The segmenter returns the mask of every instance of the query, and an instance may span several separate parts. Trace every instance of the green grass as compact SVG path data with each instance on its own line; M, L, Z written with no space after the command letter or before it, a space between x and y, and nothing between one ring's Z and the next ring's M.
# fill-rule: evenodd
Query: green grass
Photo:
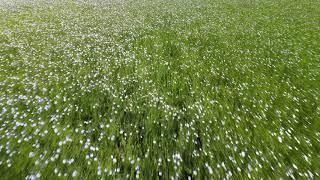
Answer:
M320 7L320 0L225 0L221 1L201 0L154 0L119 0L78 2L69 0L52 2L40 1L7 1L0 5L0 179L58 179L102 179L189 179L249 179L269 179L288 178L317 179L320 175Z

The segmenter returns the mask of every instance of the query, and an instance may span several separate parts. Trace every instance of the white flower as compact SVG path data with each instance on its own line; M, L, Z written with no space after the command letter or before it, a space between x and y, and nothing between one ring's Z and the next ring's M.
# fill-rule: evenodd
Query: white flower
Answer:
M239 154L243 157L245 157L245 152L243 151Z
M75 169L72 174L72 178L73 177L77 176L77 171Z
M46 105L44 109L47 110L50 108L50 105Z
M193 170L193 175L197 176L195 175L197 175L197 171L195 170Z
M35 156L35 153L34 152L30 152L29 154L29 158L31 158Z
M2 114L3 114L8 110L6 108L2 108Z
M211 167L206 163L205 164L205 165L207 168L209 172L209 174L213 174L213 171Z
M36 176L34 175L30 175L29 178L31 180L35 180L36 178Z
M116 160L118 159L114 158L112 159L113 163L116 163L118 161Z

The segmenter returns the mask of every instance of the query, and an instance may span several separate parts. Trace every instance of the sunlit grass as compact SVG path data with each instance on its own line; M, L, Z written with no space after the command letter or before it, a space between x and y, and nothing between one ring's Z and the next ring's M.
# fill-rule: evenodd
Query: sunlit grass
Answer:
M54 179L58 178L109 179L137 178L146 179L212 179L305 178L312 179L320 176L320 7L320 1L263 0L259 1L239 0L211 1L207 0L137 1L112 0L106 1L16 1L0 2L0 179Z

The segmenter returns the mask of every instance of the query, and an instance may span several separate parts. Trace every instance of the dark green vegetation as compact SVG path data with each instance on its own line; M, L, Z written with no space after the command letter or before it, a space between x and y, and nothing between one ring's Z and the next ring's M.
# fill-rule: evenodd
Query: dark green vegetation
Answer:
M0 6L0 179L71 178L95 179L99 178L186 179L190 177L197 179L216 178L252 179L265 178L319 178L320 170L320 2L316 0L228 0L221 1L197 0L149 1L145 0L131 1L118 0L81 2L64 0L54 2L32 1L12 2L8 1Z

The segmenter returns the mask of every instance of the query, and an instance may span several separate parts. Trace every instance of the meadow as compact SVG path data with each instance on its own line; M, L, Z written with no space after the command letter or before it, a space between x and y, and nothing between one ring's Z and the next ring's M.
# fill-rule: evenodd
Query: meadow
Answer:
M320 179L320 0L169 0L50 0L0 0L0 179L197 179Z

